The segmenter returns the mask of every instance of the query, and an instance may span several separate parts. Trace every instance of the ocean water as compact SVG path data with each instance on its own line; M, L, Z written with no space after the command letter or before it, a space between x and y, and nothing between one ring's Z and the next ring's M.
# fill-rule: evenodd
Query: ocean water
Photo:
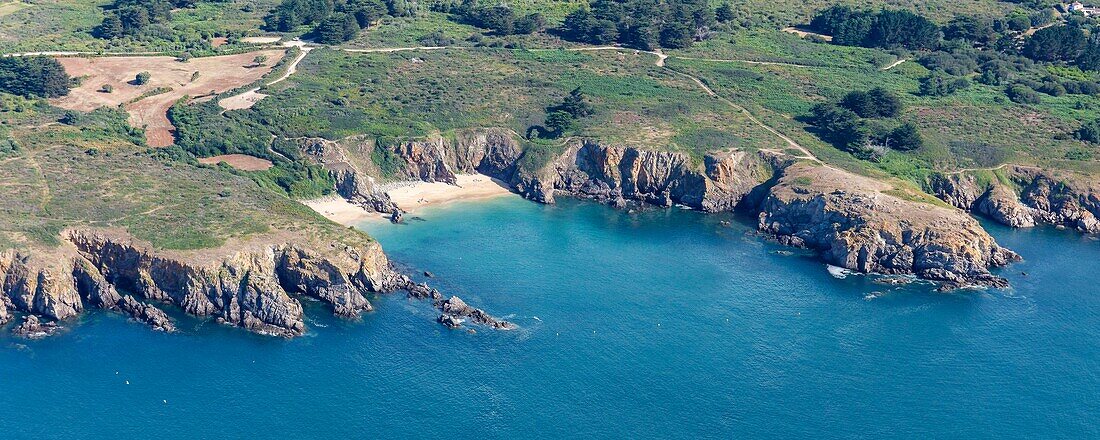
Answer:
M430 305L394 295L374 298L378 310L355 323L332 318L321 304L307 304L309 336L292 340L273 339L186 318L179 334L155 333L110 313L91 313L64 335L35 342L0 336L0 437L7 438L672 438L1098 438L1100 427L1100 242L1073 233L1048 229L1015 231L988 225L995 236L1027 259L1001 272L1013 282L1013 290L934 293L928 285L890 286L866 276L834 277L811 256L770 243L756 234L751 221L673 209L629 213L586 202L565 200L548 207L509 197L433 208L407 225L369 223L363 226L380 240L390 256L410 270L434 272L433 285L521 325L519 331L450 331L438 325Z

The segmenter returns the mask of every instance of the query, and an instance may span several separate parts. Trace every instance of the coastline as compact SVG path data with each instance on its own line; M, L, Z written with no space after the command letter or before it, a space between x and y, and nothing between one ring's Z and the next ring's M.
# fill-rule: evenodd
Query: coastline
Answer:
M395 204L407 213L414 214L421 208L462 200L488 199L514 193L504 183L485 175L475 174L458 174L455 185L438 182L409 181L392 183L384 186L384 190ZM337 194L325 197L301 202L328 219L346 226L353 226L364 221L388 221L389 213L371 212L349 202Z

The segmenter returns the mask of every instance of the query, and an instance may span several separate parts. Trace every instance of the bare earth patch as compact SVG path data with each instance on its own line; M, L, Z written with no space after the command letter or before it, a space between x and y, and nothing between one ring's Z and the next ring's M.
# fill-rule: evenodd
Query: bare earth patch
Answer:
M285 54L284 50L265 50L240 54L212 57L194 58L187 62L179 62L173 57L164 56L136 57L64 57L58 58L70 76L81 79L81 84L64 97L52 100L53 104L71 110L90 111L103 106L114 107L122 104L130 115L130 123L136 127L145 127L148 145L156 147L170 146L174 140L172 134L174 130L165 113L176 101L185 96L196 97L220 93L254 82L270 71ZM150 80L144 85L131 84L139 72L150 72ZM269 60L262 66L256 66L252 61L258 55L266 55ZM100 91L105 84L113 89L110 94ZM156 90L166 90L166 92L144 97Z
M244 154L229 154L197 159L202 164L214 165L223 162L237 169L245 171L263 171L272 167L273 163L268 160Z
M268 96L268 95L258 92L258 89L253 89L240 94L223 99L217 103L226 110L238 110L250 108L257 102Z
M252 37L245 37L241 39L242 42L254 44L269 44L278 42L282 38L278 36L254 36Z

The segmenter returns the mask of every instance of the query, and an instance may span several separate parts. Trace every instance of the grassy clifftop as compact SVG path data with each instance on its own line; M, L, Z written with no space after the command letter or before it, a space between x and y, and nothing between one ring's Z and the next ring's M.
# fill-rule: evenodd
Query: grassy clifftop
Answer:
M152 150L137 143L142 137L127 127L124 113L113 110L100 110L64 124L58 122L63 112L42 102L5 97L10 102L19 102L0 112L0 120L6 128L3 151L0 155L0 174L5 176L0 193L0 248L50 246L59 243L59 231L70 227L121 228L161 249L191 249L217 247L229 239L286 231L341 238L346 241L367 241L366 236L331 223L286 196L263 188L251 179L225 168L202 166L172 156L168 150Z
M756 148L782 148L778 141L736 109L706 94L692 79L655 65L657 56L630 50L611 51L517 50L480 48L390 53L351 53L317 49L302 63L294 77L267 92L274 94L251 109L227 112L223 123L236 126L262 120L265 128L285 137L318 136L334 139L360 134L396 139L421 137L458 129L484 127L508 128L522 135L531 127L545 123L546 107L556 104L576 87L587 96L596 112L578 120L570 135L587 136L649 148L686 151L694 154L727 147Z

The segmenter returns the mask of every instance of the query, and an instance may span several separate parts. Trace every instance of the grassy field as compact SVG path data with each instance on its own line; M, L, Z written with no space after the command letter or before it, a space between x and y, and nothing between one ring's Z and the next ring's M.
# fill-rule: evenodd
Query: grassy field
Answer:
M315 234L349 234L346 230L321 218L307 208L280 194L263 189L252 180L221 167L201 166L169 158L165 150L150 150L139 144L142 134L127 127L125 114L116 110L100 110L84 116L74 126L56 123L63 112L40 101L28 101L3 95L0 117L5 145L13 141L15 148L0 149L0 174L5 175L0 193L0 246L7 248L57 245L59 231L69 227L124 228L137 237L165 249L191 249L218 246L228 239L279 230L305 230Z
M194 9L184 9L174 12L169 27L175 35L172 39L130 40L122 39L111 41L94 38L90 32L103 21L103 7L111 4L112 0L35 0L22 3L8 2L0 4L0 52L65 51L166 51L171 52L193 49L197 42L210 40L213 36L234 33L257 32L264 16L280 0L247 0L223 2L200 2Z
M463 128L502 127L523 135L531 126L543 124L546 106L558 103L571 89L579 88L587 95L597 112L593 116L579 120L572 134L643 147L687 151L697 155L707 151L731 147L756 148L781 148L779 141L729 106L707 95L692 80L654 65L657 57L628 51L581 52L557 50L535 51L480 48L390 53L345 53L328 50L315 50L300 66L297 75L266 92L275 94L249 110L226 112L227 117L260 121L283 137L314 136L336 139L363 133L386 139L417 138Z
M886 8L891 9L910 9L938 21L945 22L958 15L968 15L1000 18L1009 12L1022 6L1011 2L990 0L952 1L948 0L813 0L806 1L793 0L754 0L745 2L729 2L736 12L740 21L750 24L754 27L779 28L808 22L815 12L837 4L876 9ZM710 0L714 6L727 2L723 0Z
M918 177L928 171L991 166L1011 162L1100 173L1100 163L1074 153L1095 148L1069 136L1083 123L1100 117L1100 98L1086 95L1043 96L1040 104L1024 105L1011 102L1005 97L1002 88L974 83L967 89L942 98L919 95L919 80L930 72L916 62L908 62L888 71L881 71L876 60L890 55L874 49L842 48L843 56L830 57L836 63L815 63L810 67L778 65L758 65L671 58L667 65L703 79L719 93L754 110L756 114L796 138L820 156L855 169L875 169L904 177ZM913 122L920 127L926 146L911 153L890 152L880 163L860 162L817 139L808 125L799 121L814 103L837 100L850 90L866 90L873 87L884 87L899 93L906 104L906 109L896 122ZM806 42L821 47L824 53L836 52L838 47ZM817 57L803 54L789 60L805 62Z

